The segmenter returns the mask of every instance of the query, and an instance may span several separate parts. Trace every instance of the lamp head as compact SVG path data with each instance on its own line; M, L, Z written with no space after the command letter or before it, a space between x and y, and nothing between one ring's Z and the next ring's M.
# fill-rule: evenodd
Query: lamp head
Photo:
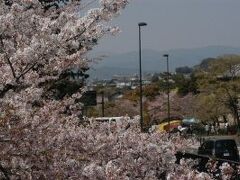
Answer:
M164 54L163 57L168 57L169 55L168 54Z
M137 26L147 26L147 23L143 22L141 22L137 24L139 25Z

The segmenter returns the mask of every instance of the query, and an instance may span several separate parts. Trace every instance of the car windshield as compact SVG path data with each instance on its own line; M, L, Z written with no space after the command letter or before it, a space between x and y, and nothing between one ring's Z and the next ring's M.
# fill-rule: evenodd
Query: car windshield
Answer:
M236 144L234 140L218 140L220 141L216 141L216 148L219 150L234 149L236 146Z
M213 149L214 145L214 142L212 141L206 141L202 146L204 149L208 149L209 150Z

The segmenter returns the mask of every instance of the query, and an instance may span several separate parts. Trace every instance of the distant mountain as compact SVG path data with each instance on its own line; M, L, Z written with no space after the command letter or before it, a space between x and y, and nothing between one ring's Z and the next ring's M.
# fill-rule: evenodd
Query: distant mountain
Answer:
M185 66L191 67L200 64L201 61L206 58L212 58L224 55L233 54L240 54L240 48L231 47L225 46L208 46L208 47L189 49L177 49L166 51L156 51L148 49L142 51L142 72L161 72L166 71L166 58L163 57L163 54L169 54L169 61L170 71L175 71L175 68ZM100 79L110 79L114 75L124 75L135 74L139 72L139 51L134 51L136 52L131 52L119 54L112 54L106 57L100 62L98 64L94 64L90 72L90 77Z

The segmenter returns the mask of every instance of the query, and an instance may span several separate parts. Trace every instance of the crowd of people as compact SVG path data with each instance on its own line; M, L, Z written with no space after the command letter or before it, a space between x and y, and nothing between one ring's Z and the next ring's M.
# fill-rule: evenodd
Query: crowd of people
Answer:
M219 127L221 126L217 123L213 124L215 123L211 124L205 124L205 131L206 135L216 135L214 134L218 135L220 132L221 130L224 134L228 134L229 130L229 125L227 121L226 123L225 121L224 126Z
M203 124L202 129L196 129L196 126L191 125L185 126L178 125L177 130L180 134L187 134L191 135L196 133L199 134L199 133L203 135L203 134L208 136L211 135L226 135L234 133L232 132L233 128L230 127L228 122L224 122L226 123L217 124L219 123L209 123Z

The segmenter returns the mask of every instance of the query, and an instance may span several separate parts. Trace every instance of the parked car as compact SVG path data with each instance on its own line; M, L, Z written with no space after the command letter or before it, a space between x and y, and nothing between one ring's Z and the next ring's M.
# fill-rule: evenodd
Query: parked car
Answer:
M235 161L239 162L239 154L238 150L237 145L234 139L216 139L212 138L214 139L209 139L203 142L199 148L198 149L198 154L201 155L205 155L221 159L232 160L230 161Z

